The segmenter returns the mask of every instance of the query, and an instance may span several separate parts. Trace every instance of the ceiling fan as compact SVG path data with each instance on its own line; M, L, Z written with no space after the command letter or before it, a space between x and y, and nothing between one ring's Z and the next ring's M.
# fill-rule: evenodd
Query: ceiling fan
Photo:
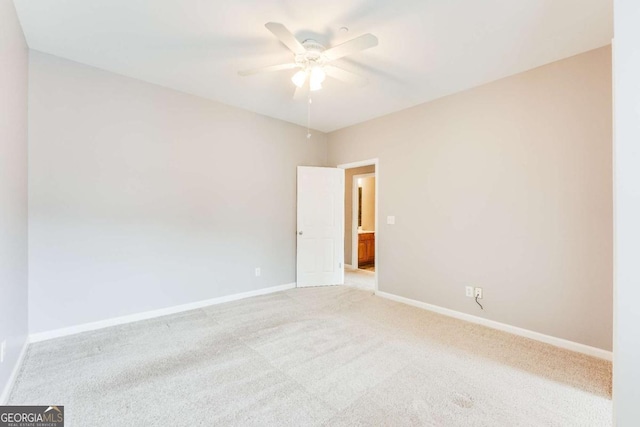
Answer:
M247 76L259 73L294 69L298 69L291 79L296 87L294 99L300 98L306 92L307 86L310 91L315 91L322 88L322 83L327 76L334 78L343 82L359 85L366 85L366 79L356 74L341 68L331 63L336 60L360 51L377 46L378 40L373 34L366 34L355 38L336 46L327 49L320 43L312 39L308 39L301 42L281 23L270 22L264 25L270 31L286 46L293 52L294 56L293 62L246 70L238 72L239 76Z

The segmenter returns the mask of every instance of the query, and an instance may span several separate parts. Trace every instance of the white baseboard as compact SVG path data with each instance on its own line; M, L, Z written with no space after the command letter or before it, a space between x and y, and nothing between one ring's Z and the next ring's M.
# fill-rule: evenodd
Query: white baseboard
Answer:
M458 319L466 321L531 339L542 342L572 351L584 354L606 360L612 361L612 352L567 340L506 324L472 315L415 300L384 292L377 291L375 295L392 300Z
M352 267L354 266L350 264L344 264L345 269L351 270L355 270L357 268Z
M238 300L255 296L263 295L295 288L297 283L287 284L235 294L174 306L168 307L161 309L144 312L82 324L70 327L36 333L30 335L29 342L38 342L56 338L109 327L153 318L196 309L209 306Z
M15 382L19 373L25 357L29 343L29 339L27 338L24 343L18 358L15 364L6 384L0 396L0 405L6 405L8 399Z

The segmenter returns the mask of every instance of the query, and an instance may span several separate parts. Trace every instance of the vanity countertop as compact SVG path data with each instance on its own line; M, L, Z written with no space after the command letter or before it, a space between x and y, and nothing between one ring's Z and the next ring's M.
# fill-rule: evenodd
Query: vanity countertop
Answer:
M375 231L360 230L359 229L358 234L362 234L375 233Z

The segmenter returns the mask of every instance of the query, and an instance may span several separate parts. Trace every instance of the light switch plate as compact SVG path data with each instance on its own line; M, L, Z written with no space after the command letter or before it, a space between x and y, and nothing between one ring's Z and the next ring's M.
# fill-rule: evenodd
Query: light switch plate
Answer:
M396 224L395 223L395 216L387 216L387 224L392 225Z

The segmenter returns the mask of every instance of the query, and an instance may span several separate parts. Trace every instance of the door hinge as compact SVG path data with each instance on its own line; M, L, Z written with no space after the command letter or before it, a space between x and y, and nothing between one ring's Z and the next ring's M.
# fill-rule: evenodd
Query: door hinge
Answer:
M343 263L339 262L339 268L342 268L342 264Z

